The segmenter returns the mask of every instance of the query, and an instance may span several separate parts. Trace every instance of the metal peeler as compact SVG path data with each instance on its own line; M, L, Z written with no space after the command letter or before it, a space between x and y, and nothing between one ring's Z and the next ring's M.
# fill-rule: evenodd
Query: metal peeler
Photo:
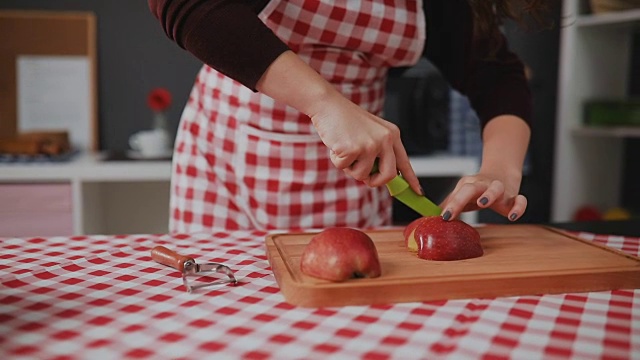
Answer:
M156 246L151 251L151 256L153 260L159 263L173 268L181 272L185 289L190 293L194 290L209 286L227 284L237 285L237 281L231 269L225 265L218 263L209 263L199 264L191 257L181 255L163 246ZM207 273L219 273L227 275L228 279L221 279L197 285L190 285L187 277L200 276L205 276Z

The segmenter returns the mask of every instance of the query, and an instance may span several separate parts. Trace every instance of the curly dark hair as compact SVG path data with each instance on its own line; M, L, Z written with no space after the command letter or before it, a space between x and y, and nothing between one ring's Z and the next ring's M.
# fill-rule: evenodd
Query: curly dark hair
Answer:
M474 32L477 37L484 37L489 39L491 44L498 41L499 33L499 27L506 20L512 20L526 28L530 28L532 22L538 25L552 26L552 22L545 20L545 14L549 9L549 0L468 0L474 15Z

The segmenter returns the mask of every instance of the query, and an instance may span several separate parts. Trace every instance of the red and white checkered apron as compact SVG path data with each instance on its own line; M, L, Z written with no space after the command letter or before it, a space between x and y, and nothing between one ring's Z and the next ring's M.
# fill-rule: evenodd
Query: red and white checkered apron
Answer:
M307 116L262 94L255 92L205 65L199 74L182 117L176 141L172 181L170 232L202 232L217 228L234 229L315 229L333 226L371 227L389 225L391 220L391 199L385 187L371 188L336 169L330 161L329 150L322 142ZM425 25L421 1L377 0L322 1L293 0L289 1L270 1L259 15L262 21L294 51L348 98L373 114L381 115L386 75L389 67L412 65L419 59L425 39Z

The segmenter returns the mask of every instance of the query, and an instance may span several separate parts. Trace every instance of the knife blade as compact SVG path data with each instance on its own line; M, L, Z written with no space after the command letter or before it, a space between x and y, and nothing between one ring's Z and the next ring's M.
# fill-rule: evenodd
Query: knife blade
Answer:
M392 196L416 212L423 216L436 216L442 214L442 209L432 201L426 197L415 192L401 175L398 175L387 183L386 186L391 196ZM378 172L378 160L377 158L371 172L372 174Z

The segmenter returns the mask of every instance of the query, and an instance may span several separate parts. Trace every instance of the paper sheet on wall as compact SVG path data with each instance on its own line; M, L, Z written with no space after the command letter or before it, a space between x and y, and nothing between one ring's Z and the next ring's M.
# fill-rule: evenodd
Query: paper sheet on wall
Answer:
M73 147L80 149L91 149L91 96L90 63L89 58L82 56L29 56L18 56L17 61L18 131L45 130L67 130Z

